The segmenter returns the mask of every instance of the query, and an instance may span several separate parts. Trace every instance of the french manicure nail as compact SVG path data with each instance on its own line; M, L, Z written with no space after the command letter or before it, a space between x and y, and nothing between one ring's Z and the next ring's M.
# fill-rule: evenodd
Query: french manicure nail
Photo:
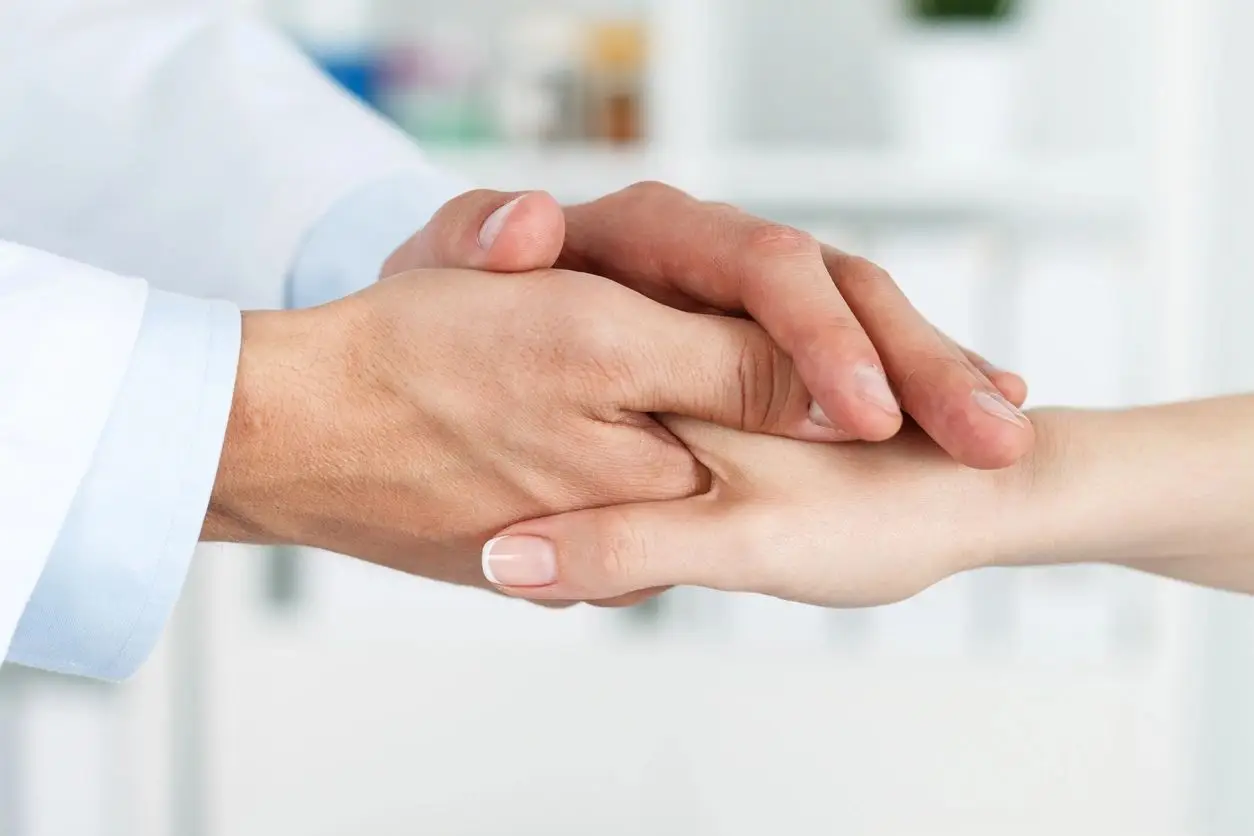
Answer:
M1027 426L1028 420L1024 414L999 393L978 390L974 393L973 397L977 405L985 412L999 419L1021 426Z
M496 538L484 545L482 556L482 569L487 580L497 586L516 587L539 587L548 586L556 582L557 574L555 548L551 542L543 538L532 536L515 535Z
M478 238L479 246L485 251L491 249L514 209L527 195L523 194L513 199L492 212L482 225Z
M857 393L864 400L892 415L900 415L900 408L886 377L882 369L871 365L862 365L854 372L854 380Z

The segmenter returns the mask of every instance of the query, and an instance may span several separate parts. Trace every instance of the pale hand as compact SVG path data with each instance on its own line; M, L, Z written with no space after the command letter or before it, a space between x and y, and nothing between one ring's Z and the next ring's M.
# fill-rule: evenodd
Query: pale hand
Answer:
M514 526L492 542L485 553L485 571L497 581L528 561L556 565L556 583L534 588L501 588L508 593L533 599L593 600L675 585L758 592L790 600L836 607L883 605L910 597L951 574L991 561L995 551L999 509L1010 485L1023 478L1019 470L981 471L959 465L915 427L884 443L846 445L810 444L730 431L694 420L667 417L664 422L714 475L706 493L679 501L647 503L565 515Z
M877 445L823 445L752 436L680 418L665 422L715 474L709 492L689 499L576 513L514 526L493 542L484 564L548 560L558 567L556 583L542 588L502 588L506 593L534 599L594 598L681 584L766 593L788 599L838 607L884 604L906 598L955 573L979 567L1090 563L1121 565L1218 588L1254 593L1254 396L1116 411L1043 410L1032 414L1041 436L1033 455L1005 471L975 471L956 464L916 431Z

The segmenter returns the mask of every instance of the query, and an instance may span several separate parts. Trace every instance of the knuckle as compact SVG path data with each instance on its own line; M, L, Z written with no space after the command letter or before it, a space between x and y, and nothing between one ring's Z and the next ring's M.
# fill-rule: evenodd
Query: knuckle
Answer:
M554 335L545 337L537 351L537 359L546 377L552 380L556 389L567 402L582 404L587 408L608 408L619 401L636 386L641 372L632 365L629 347L616 339L613 327L585 314L573 314L557 323Z
M845 289L861 286L889 284L895 283L889 272L879 265L861 256L851 256L844 260L839 269L835 278L838 287Z
M595 540L599 552L595 555L596 569L605 583L616 588L632 588L634 580L643 576L647 558L642 537L625 512L617 508L607 508L599 515Z
M625 188L621 194L648 202L671 199L677 196L683 196L682 192L674 187L657 180L647 180L637 182Z
M608 376L614 376L624 371L627 364L628 349L622 335L612 319L596 316L594 311L583 310L571 312L562 325L562 339L565 346L568 363L573 368Z
M733 204L722 201L702 201L701 205L711 212L721 215L725 215L740 216L744 214L744 210Z
M755 333L741 345L736 364L739 393L741 398L740 429L768 428L775 426L781 421L793 395L794 377L791 359L764 333L755 328Z
M931 354L919 358L908 365L898 385L898 390L907 408L925 398L927 394L943 387L945 382L957 376L969 376L969 371L966 362L953 354Z
M635 447L623 470L620 491L624 502L644 500L656 501L675 500L690 497L706 490L706 478L703 469L686 447L673 439L662 439L650 432L641 432L641 443Z
M813 255L818 256L820 252L820 246L816 239L808 233L791 226L773 223L760 223L752 226L747 234L746 245L752 254L764 257L794 258Z
M831 354L830 361L837 362L862 354L864 345L870 351L872 343L861 323L851 315L836 314L825 318L820 324L805 330L799 340L799 352L808 357L820 357L826 360Z

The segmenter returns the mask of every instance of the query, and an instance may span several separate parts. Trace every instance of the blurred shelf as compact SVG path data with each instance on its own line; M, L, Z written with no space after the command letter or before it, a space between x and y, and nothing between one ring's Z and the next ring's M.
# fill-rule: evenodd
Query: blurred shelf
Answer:
M1142 203L1135 161L1126 155L1055 158L1024 158L1005 162L953 165L890 152L805 149L762 150L736 149L701 155L667 154L651 148L556 147L540 148L429 149L432 159L484 185L502 189L545 188L563 201L589 200L642 180L663 180L704 198L775 211L816 213L860 218L967 217L999 220L1125 223L1137 221Z

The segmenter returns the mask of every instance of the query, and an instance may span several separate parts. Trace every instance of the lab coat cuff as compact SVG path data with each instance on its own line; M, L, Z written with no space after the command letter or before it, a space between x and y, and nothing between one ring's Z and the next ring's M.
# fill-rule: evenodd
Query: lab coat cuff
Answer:
M359 291L378 280L384 263L399 246L424 227L445 203L473 187L468 181L432 169L424 172L401 175L356 189L336 203L306 234L294 260L289 276L286 301L289 308L306 308L332 301Z
M126 679L150 656L181 592L204 520L216 474L232 401L241 340L240 310L230 303L199 300L153 290L150 294L132 359L94 458L13 640L8 659L42 669L110 680Z

